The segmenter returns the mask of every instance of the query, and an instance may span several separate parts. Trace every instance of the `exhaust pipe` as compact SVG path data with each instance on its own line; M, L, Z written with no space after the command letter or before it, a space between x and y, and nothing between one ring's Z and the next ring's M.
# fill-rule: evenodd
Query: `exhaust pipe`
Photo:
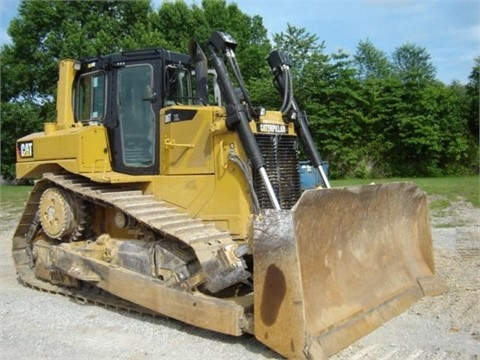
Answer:
M196 41L192 39L189 43L188 47L190 56L195 66L196 89L197 97L200 99L197 101L197 105L203 104L204 105L208 104L208 64L207 59L203 51L199 45Z

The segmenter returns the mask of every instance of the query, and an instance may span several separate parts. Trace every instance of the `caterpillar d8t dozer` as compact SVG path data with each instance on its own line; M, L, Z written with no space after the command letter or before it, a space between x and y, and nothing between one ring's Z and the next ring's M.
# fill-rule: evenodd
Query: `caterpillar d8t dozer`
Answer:
M160 314L206 329L237 336L248 332L279 354L289 358L325 358L339 351L402 311L422 296L438 294L444 288L435 276L426 194L409 182L331 189L306 122L306 117L293 96L288 56L274 50L268 59L282 102L281 111L268 111L252 105L235 57L236 42L226 33L214 32L203 51L195 41L190 42L188 55L157 49L125 52L80 60L60 61L56 121L44 124L44 131L17 140L17 177L37 179L13 238L13 257L20 280L31 287L131 309ZM300 192L298 141L323 179L324 188ZM209 70L206 54L212 63Z

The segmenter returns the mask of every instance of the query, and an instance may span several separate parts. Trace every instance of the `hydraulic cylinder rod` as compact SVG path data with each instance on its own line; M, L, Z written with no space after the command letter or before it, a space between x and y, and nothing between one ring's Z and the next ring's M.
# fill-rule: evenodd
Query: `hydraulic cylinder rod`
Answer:
M249 126L249 116L245 107L241 103L236 93L233 85L229 77L225 63L222 58L218 53L223 52L225 56L234 57L233 48L237 45L229 35L219 32L215 32L209 41L208 48L213 65L217 73L219 83L226 103L227 119L227 128L233 130L238 133L241 142L254 169L259 172L273 206L274 209L281 210L280 206L272 185L265 169L265 164L263 156L253 134Z
M285 93L293 91L286 86L286 77L285 72L289 70L290 65L290 61L287 55L278 51L273 51L270 55L268 59L269 64L274 74L274 78L280 93L285 98L289 98L290 104L295 114L294 122L296 133L298 134L301 144L312 164L318 171L327 189L331 187L328 179L323 169L320 155L316 147L307 123L306 115L299 107L292 93L288 94Z

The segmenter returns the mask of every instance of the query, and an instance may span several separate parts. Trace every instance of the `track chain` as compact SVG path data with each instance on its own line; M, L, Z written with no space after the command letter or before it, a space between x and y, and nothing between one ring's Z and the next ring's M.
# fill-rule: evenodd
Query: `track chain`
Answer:
M105 205L110 205L121 211L145 226L167 238L178 240L192 247L201 263L209 260L216 255L218 251L226 246L235 244L229 233L218 230L211 224L205 223L198 219L194 219L163 201L154 200L153 195L145 195L139 190L124 189L107 184L98 184L78 175L56 175L50 174L44 174L44 178L88 200L100 202Z
M90 303L106 307L144 315L158 316L159 314L127 301L85 283L78 287L69 288L55 285L37 278L34 273L34 263L31 248L32 241L40 226L37 210L42 192L53 183L90 201L99 202L106 206L112 206L123 212L145 226L156 231L166 238L173 238L192 246L200 262L208 260L221 248L235 243L228 233L219 231L212 225L203 223L200 219L193 219L162 201L155 201L151 195L143 195L140 190L132 190L106 184L95 183L83 177L74 175L58 175L50 174L44 174L44 178L38 181L32 191L14 235L13 240L12 252L17 272L22 283L31 288L51 293L67 296L83 303Z

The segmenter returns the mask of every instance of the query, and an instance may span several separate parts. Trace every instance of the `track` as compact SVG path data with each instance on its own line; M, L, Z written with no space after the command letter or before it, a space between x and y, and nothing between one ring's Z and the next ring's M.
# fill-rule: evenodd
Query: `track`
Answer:
M88 302L103 306L137 313L154 315L155 313L83 283L80 288L68 288L52 284L41 280L35 277L33 268L34 262L31 249L34 236L41 227L39 223L37 210L42 192L48 187L54 184L88 201L100 203L104 206L111 206L121 211L140 224L165 238L179 241L192 247L201 264L214 261L217 253L229 245L236 245L228 233L217 230L213 225L204 223L198 219L193 219L162 201L155 201L152 195L145 195L139 190L134 190L108 184L98 184L76 175L63 175L45 174L43 179L36 184L31 194L13 238L12 252L17 272L22 282L26 285L38 290L65 295L82 302Z

